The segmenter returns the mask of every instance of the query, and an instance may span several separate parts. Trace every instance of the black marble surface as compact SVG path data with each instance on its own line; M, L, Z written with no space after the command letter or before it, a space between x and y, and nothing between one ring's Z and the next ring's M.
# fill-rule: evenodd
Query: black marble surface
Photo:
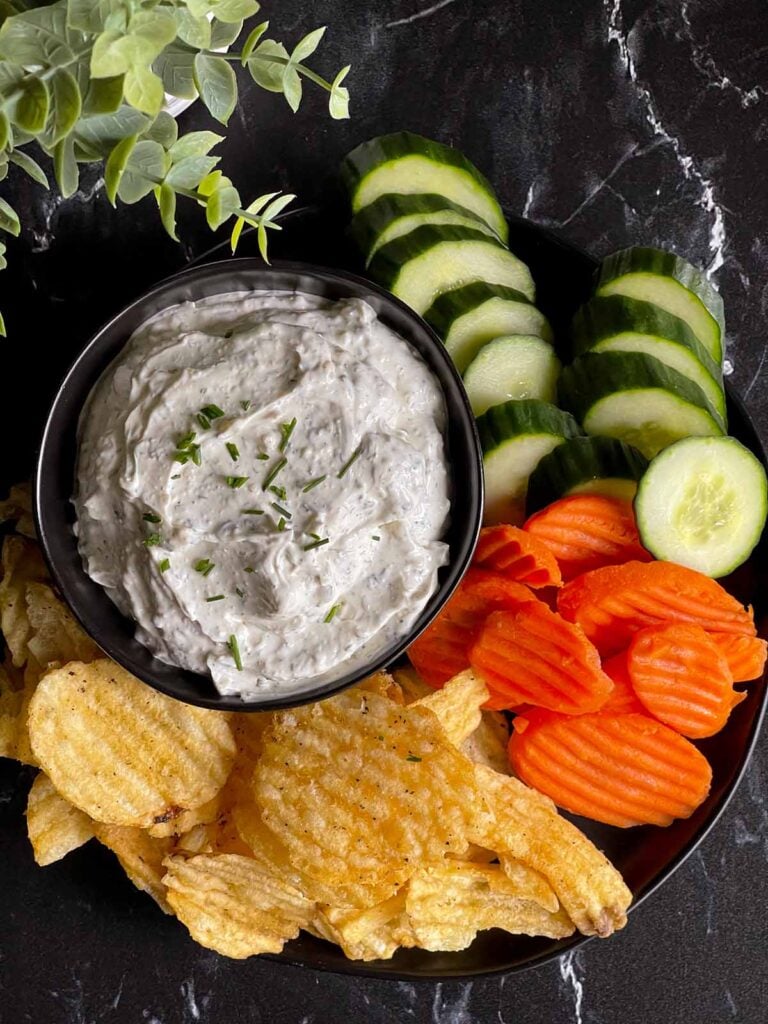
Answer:
M373 134L405 127L458 144L488 173L507 208L543 223L599 256L633 241L668 246L709 268L724 294L728 316L728 371L767 440L765 313L768 305L768 192L764 184L768 141L768 8L763 0L352 0L274 1L266 9L277 34L291 41L319 23L330 25L322 59L330 71L351 59L352 120L340 124L325 118L321 96L308 94L301 112L292 118L283 100L245 85L223 150L228 171L246 195L286 187L307 201L322 201L331 191L329 176L345 150ZM739 1021L759 1024L768 1018L768 761L763 742L726 814L700 849L654 897L637 910L625 932L530 973L465 983L403 984L325 975L268 962L231 963L174 936L177 927L111 869L106 852L78 851L67 864L10 877L1 864L30 862L22 816L28 771L4 773L0 794L0 1022L87 1024L94 1022L308 1024L409 1021L419 1024L679 1024ZM183 213L180 247L164 237L151 203L113 211L96 170L90 170L78 194L65 204L12 176L0 189L24 212L25 234L9 251L12 268L0 277L0 301L13 339L0 348L0 378L7 422L1 475L7 479L28 473L41 407L88 330L130 297L209 247L210 238L196 209ZM185 127L208 127L208 117L196 106L181 117ZM173 945L173 958L157 957L157 936ZM111 870L115 881L107 896L101 880Z

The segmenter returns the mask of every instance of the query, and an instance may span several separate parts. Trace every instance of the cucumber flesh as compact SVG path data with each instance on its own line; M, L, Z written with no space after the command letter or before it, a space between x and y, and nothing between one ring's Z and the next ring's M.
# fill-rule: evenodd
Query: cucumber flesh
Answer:
M372 277L421 314L427 311L438 295L474 281L485 281L504 285L520 292L533 302L534 285L528 268L492 237L478 230L455 226L425 225L381 247L371 261L369 271Z
M572 494L585 493L599 494L631 501L634 497L639 481L648 465L647 459L636 449L614 438L598 437L571 438L555 449L539 463L530 477L527 500L527 513L530 515L561 498Z
M649 459L674 442L688 436L715 436L724 434L722 425L700 388L656 359L643 354L610 352L598 354L586 353L563 371L560 382L560 398L581 422L587 434L615 437L633 446Z
M483 347L463 374L464 385L474 412L477 417L491 407L512 399L538 399L551 403L556 401L557 381L561 367L552 347L539 337L528 335L518 335L496 338Z
M385 194L435 193L476 213L506 243L508 236L508 227L501 207L489 182L469 160L456 150L440 143L409 132L402 132L372 139L353 150L342 163L341 176L350 196L353 212L359 211Z
M684 439L669 447L652 461L639 486L635 504L636 517L642 544L658 558L681 564L715 578L724 576L746 561L760 539L768 511L768 485L763 464L747 449L732 437L704 438Z

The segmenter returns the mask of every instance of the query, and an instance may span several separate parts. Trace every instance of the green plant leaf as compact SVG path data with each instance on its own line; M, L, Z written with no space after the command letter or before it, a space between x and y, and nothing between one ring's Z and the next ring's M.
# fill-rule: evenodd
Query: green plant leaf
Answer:
M240 198L236 189L232 186L225 186L216 190L209 196L206 206L206 218L210 229L215 230L228 220L240 205Z
M205 17L212 12L215 5L215 0L186 0L186 4L191 14L195 17Z
M93 35L98 34L106 28L108 18L121 10L121 0L68 0L67 7L67 24L70 29L75 29Z
M323 26L307 34L296 46L290 56L291 62L295 64L303 61L313 53L315 52L326 31L326 27Z
M0 154L0 181L4 181L8 174L10 164L8 158L6 154Z
M198 94L194 78L194 62L196 54L194 50L187 48L182 44L176 44L166 48L154 62L153 69L161 77L166 92L173 96L184 99L195 99Z
M195 84L203 102L213 117L226 125L235 107L237 100L237 86L235 74L227 61L223 58L196 54L194 61Z
M74 154L74 139L71 135L62 139L56 146L54 152L54 169L56 180L63 198L68 198L77 191L79 183L79 170Z
M117 193L130 156L138 141L138 136L133 135L120 141L111 152L105 164L104 176L107 196L112 206L116 206Z
M220 160L220 157L204 156L189 156L173 164L164 179L166 184L175 188L195 189L200 181L214 169Z
M195 17L185 8L179 8L175 12L176 16L177 34L180 39L189 45L198 49L206 49L211 46L212 38L212 25L206 17Z
M349 93L347 88L340 85L351 69L350 64L340 70L333 82L329 99L329 110L330 116L334 119L347 119L349 116Z
M244 227L246 222L243 217L238 217L235 222L233 228L230 238L231 251L233 255L236 253L237 247Z
M0 56L15 64L27 67L42 66L47 68L56 67L71 63L74 58L72 44L79 42L78 37L66 27L66 8L61 2L49 6L28 10L5 21L0 30Z
M53 148L60 139L69 134L80 117L82 106L80 89L76 80L67 68L58 68L53 73L49 81L50 97L50 109L42 142L49 148Z
M234 22L226 23L214 18L211 24L211 34L210 47L213 49L223 49L229 47L238 37L242 31L243 21L239 20Z
M199 183L197 187L197 192L201 195L207 197L213 194L217 189L232 186L232 181L223 174L221 170L214 170L205 176Z
M286 100L295 114L299 108L302 97L302 87L301 80L297 71L292 67L288 67L284 69L283 82L283 93Z
M13 123L23 130L33 135L38 135L45 129L49 108L49 95L46 83L40 78L26 77L19 85L20 94L8 104L7 110Z
M286 194L273 200L263 211L263 216L265 220L273 220L292 202L296 199L295 194Z
M278 57L289 61L289 55L283 44L273 40L265 39L256 46L247 62L247 66L253 80L260 86L270 92L283 93L283 81L286 65L274 62L269 58Z
M177 197L174 189L164 184L154 191L155 193L161 217L162 224L169 235L174 241L178 241L175 218Z
M178 126L176 120L167 111L162 110L144 132L143 137L160 143L165 149L169 149L176 143L178 136Z
M269 265L268 250L268 240L266 228L262 222L257 229L257 235L259 251L264 261Z
M0 229L17 237L20 233L20 222L16 213L6 200L0 198Z
M123 75L115 76L108 78L92 79L88 76L89 83L83 102L83 115L88 116L113 113L119 109L123 96Z
M157 7L152 10L142 9L133 14L128 24L128 32L131 37L143 40L152 51L151 61L168 45L176 39L177 29L177 22L173 14L169 11Z
M5 112L0 109L0 151L3 151L7 148L9 144L13 145L13 135L10 122Z
M164 178L168 167L168 159L164 149L160 144L151 140L140 140L131 152L118 189L118 197L127 204L135 203L151 192Z
M0 61L0 97L7 97L14 93L17 88L23 80L25 73L23 69L4 61Z
M93 78L112 77L125 74L133 62L125 45L127 38L123 33L115 30L105 30L95 40L91 55L90 73Z
M28 176L45 188L50 189L49 181L45 173L38 163L26 153L22 150L17 149L9 154L9 160L26 172Z
M224 23L234 23L253 16L258 12L260 6L257 0L215 0L209 5L216 18Z
M7 332L5 322L1 313L0 314L0 336L5 337L7 336ZM3 260L3 264L5 267L5 260Z
M217 145L222 142L224 137L213 132L207 131L189 132L182 136L170 147L169 152L172 162L177 163L191 156L205 156Z
M259 41L269 27L269 21L264 21L255 27L247 37L240 54L242 66L246 66L249 57L250 57Z
M161 78L148 67L137 65L126 73L124 83L124 99L133 107L149 115L156 116L160 111L163 105L165 93Z
M150 118L129 106L123 105L115 113L99 115L80 119L73 132L73 139L86 159L105 159L120 140L134 134L141 135L150 125Z

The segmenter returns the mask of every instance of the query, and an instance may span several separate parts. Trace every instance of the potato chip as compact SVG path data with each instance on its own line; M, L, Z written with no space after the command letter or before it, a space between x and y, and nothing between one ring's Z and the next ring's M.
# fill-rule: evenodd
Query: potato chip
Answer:
M165 860L167 872L164 878L170 904L195 941L226 956L239 959L262 953L279 953L286 941L297 936L300 929L310 920L315 905L255 860L234 854L202 855L187 858L172 856Z
M59 860L91 839L94 835L91 819L58 793L48 777L42 772L36 776L29 792L26 813L28 834L37 865L45 866Z
M0 664L0 757L16 758L18 729L23 697L23 692L16 689L10 676L4 667Z
M366 961L391 958L398 948L414 946L414 939L405 906L405 890L401 890L387 900L368 908L355 910L324 906L318 906L309 926L313 933L341 947L345 955L350 959Z
M498 857L500 866L507 878L516 890L516 894L521 898L529 899L538 904L545 909L553 912L557 911L560 904L556 893L544 875L539 871L523 863L508 853L500 853Z
M360 691L374 693L387 698L401 705L404 703L402 690L389 673L385 671L382 671L370 676L361 683L357 685L354 689Z
M220 796L218 793L215 797L198 807L190 809L181 809L173 808L169 810L163 820L157 821L147 827L147 831L152 837L163 838L171 836L179 836L189 831L196 826L215 822L221 813Z
M470 669L448 680L443 687L416 701L413 706L423 706L433 711L440 721L450 741L458 748L477 729L481 722L481 707L489 696L489 692L483 680Z
M231 716L230 722L236 746L236 757L222 797L223 805L229 807L240 801L248 802L252 801L252 778L255 765L263 750L263 738L266 730L272 723L273 717L271 713L236 713Z
M115 853L120 864L129 879L136 888L152 897L165 914L173 914L163 881L165 871L163 861L171 850L172 840L165 838L156 838L149 836L144 829L93 822L93 829L97 839Z
M33 753L60 792L94 819L111 824L147 827L210 801L223 786L235 757L235 744L226 714L197 708L171 699L144 685L116 664L104 659L85 665L76 661L44 675L30 702L28 722Z
M23 666L27 657L27 645L32 633L32 629L27 612L26 595L26 586L28 582L48 580L48 574L39 549L35 543L18 536L6 536L2 550L2 579L0 583L0 629L12 656L12 664L17 667Z
M74 618L70 611L47 584L32 581L26 584L25 591L28 617L31 631L27 646L29 651L43 668L53 662L64 663L71 661L89 662L103 656L99 648L87 635Z
M502 853L509 853L523 864L543 874L553 888L566 912L583 934L606 937L626 924L626 912L632 897L619 872L582 832L559 814L550 799L531 789L515 778L501 775L482 765L476 765L479 785L495 816L489 828L480 828L472 837L473 841Z
M8 498L0 502L0 523L15 521L16 532L28 538L35 539L36 535L32 511L31 487L26 483L12 486Z
M405 704L410 704L435 692L434 688L425 683L417 671L409 665L405 667L396 669L393 673L394 680L400 688L404 698Z
M530 899L520 898L517 885L507 878L499 865L484 865L455 861L446 862L421 868L410 880L407 887L406 908L416 944L421 948L433 951L451 951L463 949L470 945L478 931L498 927L513 934L562 938L574 933L573 924L563 910L549 911Z
M420 862L464 850L479 803L472 763L449 743L436 716L427 707L401 707L377 694L350 690L325 701L277 713L272 727L266 732L264 752L254 772L254 794L265 822L287 847L292 864L304 873L327 884L352 883L377 884L386 880L396 887L407 879Z
M485 710L482 714L481 720L478 726L467 738L461 746L464 753L474 762L483 764L503 774L510 774L507 752L509 737L509 728L506 720L501 713Z

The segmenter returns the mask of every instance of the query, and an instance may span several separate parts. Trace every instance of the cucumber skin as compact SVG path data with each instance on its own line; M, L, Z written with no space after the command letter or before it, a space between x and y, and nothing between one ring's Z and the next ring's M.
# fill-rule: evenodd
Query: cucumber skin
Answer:
M501 240L506 243L508 236L508 226L494 190L486 177L459 151L451 147L411 132L405 131L372 138L353 149L343 160L340 169L342 183L350 197L350 202L354 207L354 198L361 181L375 168L407 155L420 155L435 162L455 167L469 174L487 194L490 202L497 208L498 224L489 225L499 232Z
M459 287L439 295L425 313L424 318L442 338L446 338L454 321L485 302L495 298L501 298L513 302L519 302L532 305L529 299L521 292L507 286L477 281Z
M569 493L574 487L592 480L619 478L637 481L641 479L648 465L648 460L638 450L622 441L608 437L594 436L568 439L541 460L529 479L526 511L529 516Z
M659 389L665 390L688 403L699 407L709 414L723 434L725 430L720 418L700 388L678 372L668 367L652 357L638 353L588 353L581 356L563 370L560 380L559 393L560 401L576 418L579 422L583 422L593 405L612 394L630 390Z
M724 305L721 295L708 280L703 272L684 259L671 252L649 247L638 247L625 248L610 255L602 263L596 287L597 293L603 284L632 273L645 273L672 278L697 296L719 326L722 337L725 337L725 324Z
M550 435L567 439L582 436L582 432L574 417L551 404L537 399L526 399L522 400L512 400L490 408L477 419L477 426L484 454L490 454L505 443L520 435Z

